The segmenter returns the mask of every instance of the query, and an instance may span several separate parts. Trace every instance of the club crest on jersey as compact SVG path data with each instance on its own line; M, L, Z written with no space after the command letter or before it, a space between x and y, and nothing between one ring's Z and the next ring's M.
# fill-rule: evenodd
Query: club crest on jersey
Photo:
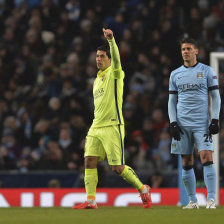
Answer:
M203 78L203 73L199 72L201 73L197 73L197 78Z
M105 79L105 75L103 75L101 79L102 83Z

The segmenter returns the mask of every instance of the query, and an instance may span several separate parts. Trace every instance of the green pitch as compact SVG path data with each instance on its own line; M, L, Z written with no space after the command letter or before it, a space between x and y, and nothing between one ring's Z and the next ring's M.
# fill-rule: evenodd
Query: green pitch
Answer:
M173 224L193 224L197 223L208 224L220 224L224 222L224 206L220 206L215 210L208 210L202 207L198 210L183 210L179 207L167 206L154 206L149 209L144 209L140 207L101 207L96 210L74 210L70 208L0 208L0 224L70 224L138 224L158 224L162 223Z

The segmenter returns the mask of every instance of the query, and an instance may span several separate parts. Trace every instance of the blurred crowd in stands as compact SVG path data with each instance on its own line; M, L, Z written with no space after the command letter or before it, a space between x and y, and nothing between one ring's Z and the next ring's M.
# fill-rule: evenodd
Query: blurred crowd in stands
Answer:
M224 52L224 0L115 0L111 1L99 0L0 0L0 170L7 170L15 169L24 172L31 170L83 170L83 156L86 134L91 124L94 110L92 92L93 82L97 72L95 61L96 48L105 42L102 31L102 26L114 30L115 39L119 47L123 70L125 71L125 82L123 111L126 127L125 149L126 153L126 162L137 170L148 169L154 171L172 170L177 168L177 158L170 154L170 146L169 121L167 113L168 91L170 72L182 63L178 41L183 37L189 35L200 42L200 52L198 60L203 63L209 64L209 52L214 51ZM221 168L224 174L224 129L222 124L220 143ZM220 91L222 99L222 114L223 110L224 66L221 62L220 85ZM201 172L200 164L196 168Z

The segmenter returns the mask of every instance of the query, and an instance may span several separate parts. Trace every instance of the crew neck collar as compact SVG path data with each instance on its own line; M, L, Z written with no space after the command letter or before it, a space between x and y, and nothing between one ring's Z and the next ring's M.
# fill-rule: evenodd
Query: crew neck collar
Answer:
M182 65L186 68L191 68L196 67L199 63L198 61L195 65L188 67L184 65Z

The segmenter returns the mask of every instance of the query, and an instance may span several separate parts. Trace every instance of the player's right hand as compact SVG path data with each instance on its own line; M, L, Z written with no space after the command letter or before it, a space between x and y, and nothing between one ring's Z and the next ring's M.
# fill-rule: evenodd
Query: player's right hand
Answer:
M175 140L180 141L181 137L181 134L183 134L183 132L179 126L177 122L174 122L170 123L170 129L171 135Z
M103 32L106 39L108 40L109 38L109 40L113 38L113 31L112 30L103 28Z

